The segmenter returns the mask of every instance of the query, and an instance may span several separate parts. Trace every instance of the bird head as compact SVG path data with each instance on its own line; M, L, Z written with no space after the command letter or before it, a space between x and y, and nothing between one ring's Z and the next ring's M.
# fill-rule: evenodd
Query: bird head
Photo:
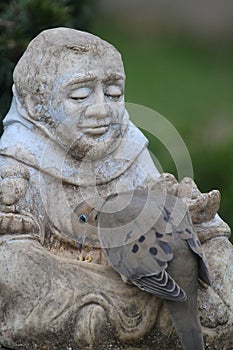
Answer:
M74 210L72 214L72 226L73 230L76 235L78 244L78 248L81 253L81 251L83 246L93 247L96 248L100 248L100 245L98 237L97 222L98 215L105 200L101 197L91 198L84 200L80 203L78 205Z

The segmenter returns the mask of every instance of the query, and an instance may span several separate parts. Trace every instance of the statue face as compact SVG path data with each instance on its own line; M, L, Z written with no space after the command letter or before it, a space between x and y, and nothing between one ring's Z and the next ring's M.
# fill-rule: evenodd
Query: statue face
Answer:
M101 57L96 55L94 56L89 53L80 55L72 52L67 55L61 61L58 67L58 71L53 90L50 113L57 126L56 131L56 135L58 142L67 148L69 153L78 159L82 159L86 157L89 159L96 159L106 154L114 142L116 143L125 127L122 122L125 110L124 101L124 89L125 77L123 65L120 56L107 53Z

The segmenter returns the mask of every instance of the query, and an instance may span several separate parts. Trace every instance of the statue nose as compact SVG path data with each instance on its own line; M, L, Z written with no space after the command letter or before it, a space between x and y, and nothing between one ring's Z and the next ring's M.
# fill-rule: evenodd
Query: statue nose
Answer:
M97 93L94 99L93 100L91 105L87 108L86 112L86 116L88 117L105 118L108 112L107 104L105 101L103 92L100 93Z
M106 103L97 103L99 104L95 104L90 107L88 112L87 116L94 116L98 118L102 118L106 116L107 114L107 112Z

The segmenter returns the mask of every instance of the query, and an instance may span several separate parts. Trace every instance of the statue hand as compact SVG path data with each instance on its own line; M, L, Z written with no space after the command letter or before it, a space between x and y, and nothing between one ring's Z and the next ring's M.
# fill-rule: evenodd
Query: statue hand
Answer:
M27 210L27 204L25 204L29 199L25 200L29 186L29 180L30 176L27 168L20 165L14 166L5 166L0 169L0 234L22 234L31 233L35 232L38 225L35 220L33 216L30 214L30 210Z
M29 182L29 174L28 170L24 167L20 166L6 166L1 168L0 175L1 176L0 181L0 203L1 211L6 212L16 212L15 205L20 199L25 197L28 188Z
M201 193L197 187L195 183L191 178L185 177L180 183L178 187L178 196L184 199L189 209L191 216L193 224L199 224L213 220L219 209L221 196L219 190L213 190L207 193Z
M210 221L215 217L219 208L220 202L220 192L217 190L213 190L208 193L201 193L192 178L184 177L180 183L179 183L172 174L167 173L163 173L159 178L155 186L159 186L170 194L172 194L182 198L188 207L190 212L193 224L199 224Z

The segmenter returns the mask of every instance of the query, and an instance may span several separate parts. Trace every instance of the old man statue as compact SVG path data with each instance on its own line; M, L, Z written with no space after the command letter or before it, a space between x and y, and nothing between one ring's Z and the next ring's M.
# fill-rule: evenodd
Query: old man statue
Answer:
M120 54L112 45L91 34L67 28L57 28L44 31L31 42L15 68L12 105L4 121L4 130L0 144L0 344L3 348L14 349L82 350L87 349L179 349L179 343L162 299L145 292L130 284L125 284L109 264L95 234L96 228L90 234L88 243L80 251L80 232L75 231L72 223L73 213L78 204L89 197L104 198L113 193L139 188L149 189L156 184L183 198L189 208L192 219L207 259L212 283L210 287L203 285L199 288L198 304L204 337L208 349L232 349L233 295L233 251L228 238L230 234L228 226L218 217L219 197L218 191L202 194L191 179L187 178L178 183L171 174L159 174L148 152L146 138L130 121L124 102L125 74Z

